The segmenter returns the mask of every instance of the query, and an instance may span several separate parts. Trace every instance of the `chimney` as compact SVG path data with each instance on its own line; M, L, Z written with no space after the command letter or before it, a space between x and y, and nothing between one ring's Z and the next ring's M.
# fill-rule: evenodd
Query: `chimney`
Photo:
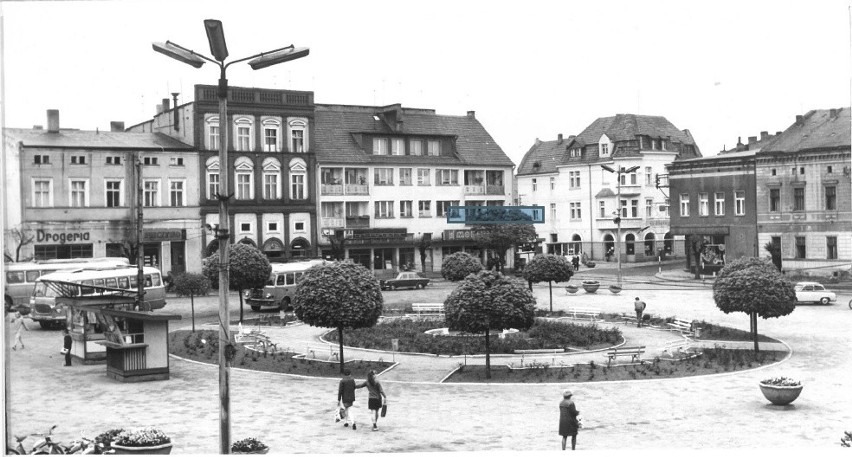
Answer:
M178 92L173 92L175 93L171 93L171 94L173 98L175 111L174 116L173 127L175 131L179 131L179 120L177 108L178 106L178 98L177 98L179 94Z
M801 115L796 115L796 125L801 126L804 124L804 117Z
M776 135L778 135L782 134L782 131L778 131L777 130Z
M170 110L170 101L168 98L164 98L162 99L162 103L163 111L164 113Z
M113 132L122 132L125 130L124 123L123 121L111 121L110 124L110 131Z
M569 135L568 139L569 141L577 137L575 136L577 135Z
M558 140L557 144L562 144L563 140L563 135L564 134L560 133L558 135Z
M769 137L768 131L761 131L760 134L760 141L762 141L768 139Z
M748 137L748 144L753 144L757 142L757 136L752 136Z
M741 142L741 138L742 137L738 136L737 147L739 150L739 147L743 146L743 143Z
M47 110L48 122L48 132L53 133L58 133L60 129L59 118L59 110L54 109Z
M475 118L475 111L467 111L467 117L476 119Z

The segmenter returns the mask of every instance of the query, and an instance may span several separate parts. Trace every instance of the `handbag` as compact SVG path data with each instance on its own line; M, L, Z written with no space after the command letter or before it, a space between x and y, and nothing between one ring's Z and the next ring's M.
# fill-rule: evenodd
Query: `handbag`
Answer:
M68 349L63 347L60 351L60 353L64 355L68 353L69 351Z
M385 417L387 412L387 403L383 404L381 410L380 415L381 417Z

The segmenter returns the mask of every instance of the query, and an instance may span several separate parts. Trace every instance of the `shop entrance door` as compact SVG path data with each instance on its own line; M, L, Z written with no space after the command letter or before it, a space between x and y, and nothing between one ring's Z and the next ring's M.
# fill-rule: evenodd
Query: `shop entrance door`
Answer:
M185 241L171 241L171 269L169 270L174 275L185 272L186 271L185 258Z
M145 266L151 266L162 270L160 263L160 243L144 243L143 248L143 262Z

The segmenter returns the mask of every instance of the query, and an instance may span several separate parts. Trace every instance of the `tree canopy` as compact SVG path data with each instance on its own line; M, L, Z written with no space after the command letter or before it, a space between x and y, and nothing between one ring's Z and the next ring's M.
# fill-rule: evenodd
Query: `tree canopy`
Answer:
M552 282L557 282L568 281L572 277L574 272L573 267L564 256L549 254L546 255L537 255L527 264L523 271L524 278L531 283L548 282L550 294L550 309L552 313Z
M271 266L267 257L257 248L251 245L243 243L228 245L229 261L229 289L239 291L240 309L240 317L238 321L242 322L243 318L244 297L243 290L254 288L263 288L271 273ZM219 276L219 253L216 252L203 260L202 272L210 281L213 286L218 288Z
M453 282L461 280L470 274L477 273L483 269L483 267L479 259L465 252L457 252L443 258L441 270L442 277Z
M189 296L191 297L205 295L209 293L211 286L209 279L204 275L196 273L182 273L174 277L172 289L178 296Z
M474 225L472 229L475 235L476 240L480 247L494 251L499 261L499 269L505 264L505 254L507 250L517 245L535 243L537 236L535 229L531 224L498 224L496 225Z

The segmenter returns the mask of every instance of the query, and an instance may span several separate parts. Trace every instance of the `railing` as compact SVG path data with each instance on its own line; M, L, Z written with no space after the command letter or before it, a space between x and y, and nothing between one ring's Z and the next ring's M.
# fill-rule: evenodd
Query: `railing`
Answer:
M489 195L504 195L505 193L505 187L502 185L486 185L486 194Z
M321 184L321 195L344 195L344 185L325 184Z
M368 185L354 184L345 184L345 195L369 195L369 189Z
M321 226L324 228L345 228L345 219L341 217L339 218L329 218L323 217L321 221Z
M484 195L486 191L486 186L482 185L464 185L464 193L468 195Z
M370 224L370 216L347 216L346 219L346 228L369 228Z

